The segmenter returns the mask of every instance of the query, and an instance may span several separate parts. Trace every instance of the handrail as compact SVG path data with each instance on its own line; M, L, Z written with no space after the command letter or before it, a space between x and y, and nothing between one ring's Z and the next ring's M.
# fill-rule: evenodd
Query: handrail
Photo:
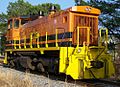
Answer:
M16 49L16 40L14 40L14 49Z
M30 48L33 48L32 44L33 34L32 32L30 35Z
M56 29L56 47L58 47L58 29Z
M8 63L7 58L7 52L5 52L4 64L7 64Z
M30 36L30 48L33 48L32 42L33 38L38 39L37 40L37 48L41 47L39 45L39 33L37 32L33 32L35 33L31 33ZM33 37L33 36L34 36L35 37Z
M47 36L48 36L46 31L46 43L45 47L47 48L48 46L48 42L47 44L48 40L47 42L48 38Z
M65 34L65 29L63 28L56 28L56 38L55 36L56 40L56 47L58 47L58 30L61 30L59 29L64 30L64 36ZM63 38L62 39L63 41ZM61 41L61 43L62 43L62 42Z
M105 42L106 50L107 50L108 45L107 40L108 42L108 29L106 28L101 28L99 33L100 37L100 42L99 46L102 46L102 43ZM102 36L102 30L105 30L105 34L103 38ZM104 40L104 41L103 42L103 40Z
M86 43L88 47L90 43L90 27L82 26L78 26L77 29L77 47L79 47L79 38L80 40L79 33L79 29L86 28L87 30L87 42L84 41L83 44L85 44Z
M19 39L19 49L21 49L21 45L20 38Z
M37 36L37 48L41 47L39 45L39 35L40 37L39 33L36 32Z
M26 50L26 36L24 36L24 47Z

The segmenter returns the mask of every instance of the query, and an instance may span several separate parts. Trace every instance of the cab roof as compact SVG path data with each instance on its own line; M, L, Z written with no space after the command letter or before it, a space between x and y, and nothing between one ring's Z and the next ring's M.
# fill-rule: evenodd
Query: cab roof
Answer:
M102 13L101 12L99 9L91 7L92 6L74 6L72 7L67 9L68 11L77 12L85 13L94 14L98 15Z

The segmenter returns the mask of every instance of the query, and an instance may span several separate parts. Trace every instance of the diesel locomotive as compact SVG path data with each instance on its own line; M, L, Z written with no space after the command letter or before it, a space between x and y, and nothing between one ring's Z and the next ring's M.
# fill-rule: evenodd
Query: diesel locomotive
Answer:
M69 75L74 79L81 79L108 78L114 75L115 72L112 57L108 51L107 47L108 41L108 30L103 28L99 30L98 27L98 18L100 14L100 10L89 6L74 6L67 9L60 11L51 11L48 16L43 16L45 15L41 14L34 19L30 17L22 17L24 16L16 17L12 18L8 20L8 29L6 35L6 46L4 64L6 64L10 66L11 67L17 67L21 66L28 69L35 70L39 70L40 72L44 72L63 73L67 75Z

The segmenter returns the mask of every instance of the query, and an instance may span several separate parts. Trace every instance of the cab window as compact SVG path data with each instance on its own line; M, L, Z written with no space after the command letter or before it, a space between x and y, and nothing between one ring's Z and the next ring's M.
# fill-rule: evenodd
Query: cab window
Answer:
M19 20L14 20L14 28L19 28Z
M26 23L28 23L28 20L23 19L21 22L21 26L22 25Z
M8 29L11 29L12 27L12 19L8 21Z
M12 27L12 20L10 20L10 30Z

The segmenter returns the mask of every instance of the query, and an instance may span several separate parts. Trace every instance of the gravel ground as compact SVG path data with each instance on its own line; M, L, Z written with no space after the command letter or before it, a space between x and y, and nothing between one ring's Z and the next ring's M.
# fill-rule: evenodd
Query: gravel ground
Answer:
M35 84L35 87L83 87L83 84L82 86L74 84L75 83L68 83L64 81L58 80L57 79L57 78L52 79L47 77L43 75L39 75L30 73L27 73L20 71L8 68L0 66L0 72L3 72L7 74L9 72L10 73L15 77L20 77L18 78L22 79L27 76L27 78L29 78L32 82L34 86ZM86 87L85 85L84 87Z

